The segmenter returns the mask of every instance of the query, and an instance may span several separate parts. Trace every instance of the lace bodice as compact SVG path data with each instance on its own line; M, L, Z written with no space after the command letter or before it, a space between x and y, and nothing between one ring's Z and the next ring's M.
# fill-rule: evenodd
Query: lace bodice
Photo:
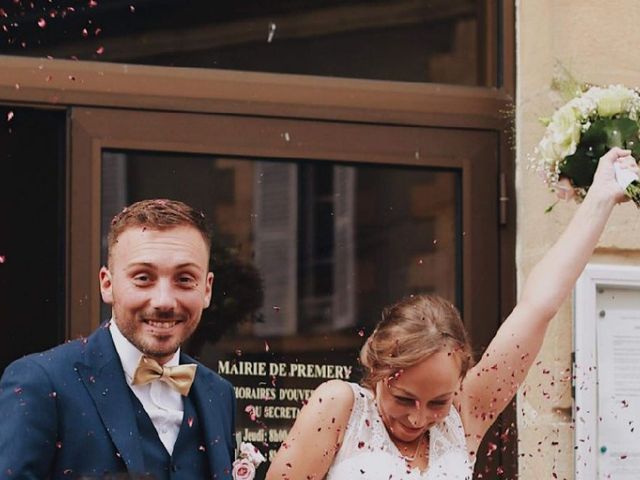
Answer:
M429 464L427 470L422 472L417 468L410 468L389 436L378 412L372 392L354 383L350 383L354 394L354 406L345 433L342 444L326 476L326 480L351 480L356 478L370 480L471 480L473 472L473 462L468 455L464 431L460 416L453 405L446 419L431 427L429 434Z

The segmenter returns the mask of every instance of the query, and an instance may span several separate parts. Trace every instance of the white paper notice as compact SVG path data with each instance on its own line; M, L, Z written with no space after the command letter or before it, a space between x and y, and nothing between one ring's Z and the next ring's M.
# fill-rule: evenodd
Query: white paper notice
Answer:
M640 478L640 311L607 310L598 318L597 337L598 379L598 420L599 479L636 480Z

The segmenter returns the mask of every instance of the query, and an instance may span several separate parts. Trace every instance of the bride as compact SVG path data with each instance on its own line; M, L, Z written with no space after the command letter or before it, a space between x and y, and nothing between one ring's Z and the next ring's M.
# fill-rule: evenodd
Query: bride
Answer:
M502 325L479 362L473 367L470 345L458 312L450 303L437 297L417 296L406 299L387 309L380 323L362 348L360 359L366 373L361 385L333 380L320 385L302 410L267 472L267 480L308 480L399 479L460 480L472 478L476 452L486 432L510 401L525 378L542 344L547 327L587 262L614 206L626 198L615 180L614 162L637 173L638 168L629 151L614 148L601 158L592 186L564 233L531 272L516 307Z

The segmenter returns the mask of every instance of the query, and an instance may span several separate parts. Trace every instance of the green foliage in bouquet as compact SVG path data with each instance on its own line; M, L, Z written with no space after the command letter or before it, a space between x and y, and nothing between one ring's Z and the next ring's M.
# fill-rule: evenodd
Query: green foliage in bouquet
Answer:
M621 118L602 118L595 120L587 130L583 133L574 153L564 158L559 165L561 175L570 178L574 186L587 189L592 184L594 175L600 158L610 149L614 147L619 147L631 150L633 158L640 159L639 125L636 121L623 117Z

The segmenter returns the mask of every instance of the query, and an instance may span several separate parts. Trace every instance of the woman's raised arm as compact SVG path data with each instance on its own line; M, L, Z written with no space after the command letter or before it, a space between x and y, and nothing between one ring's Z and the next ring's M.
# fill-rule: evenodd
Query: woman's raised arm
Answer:
M570 292L592 253L615 205L626 198L615 178L614 163L619 162L623 168L639 169L628 150L614 148L601 158L591 187L587 195L562 235L533 269L526 281L520 299L513 311L502 325L477 365L469 371L463 382L460 406L470 445L477 447L488 428L508 404L526 376L541 347L548 324Z

